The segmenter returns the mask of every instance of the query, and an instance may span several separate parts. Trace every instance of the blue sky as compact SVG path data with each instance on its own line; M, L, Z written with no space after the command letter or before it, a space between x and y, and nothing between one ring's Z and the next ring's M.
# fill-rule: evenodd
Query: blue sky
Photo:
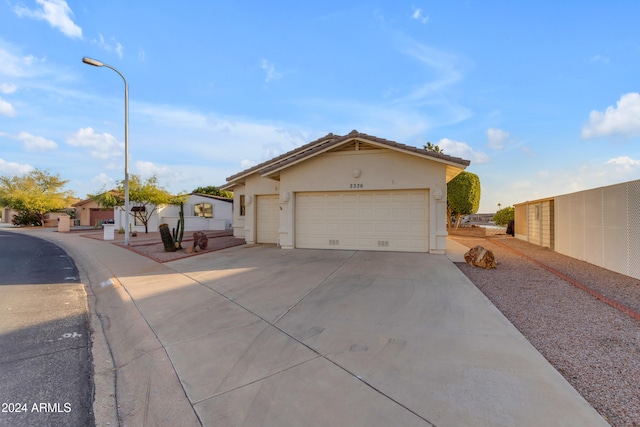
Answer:
M640 3L631 0L570 2L458 1L326 1L319 2L273 1L212 1L176 2L126 1L2 0L0 10L0 174L15 175L37 168L60 174L78 198L113 186L124 174L124 83L112 69L91 67L80 61L86 55L117 68L129 81L130 121L130 172L145 177L153 175L171 192L190 191L199 186L224 184L227 176L331 132L342 135L354 130L421 148L428 140L444 149L445 153L472 160L468 171L478 174L482 184L481 213L516 203L640 178L640 34L637 29Z

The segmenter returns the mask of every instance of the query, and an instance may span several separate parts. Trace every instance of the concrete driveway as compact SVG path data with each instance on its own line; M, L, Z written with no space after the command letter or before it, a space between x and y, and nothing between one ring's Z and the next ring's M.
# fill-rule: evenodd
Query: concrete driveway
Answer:
M607 424L477 289L444 255L381 252L310 250L286 250L260 245L238 247L164 264L172 273L122 281L132 298L166 350L189 399L203 424L209 426L468 426L598 426Z

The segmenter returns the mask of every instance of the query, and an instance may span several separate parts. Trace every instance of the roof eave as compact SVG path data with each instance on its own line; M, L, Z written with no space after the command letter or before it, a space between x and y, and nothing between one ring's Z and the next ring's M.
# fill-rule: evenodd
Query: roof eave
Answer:
M279 161L284 163L278 167L277 164L271 166L267 166L259 172L262 177L269 178L276 176L283 170L319 155L351 142L356 139L361 140L373 145L406 154L413 155L445 164L459 170L454 176L463 171L470 163L470 161L459 158L404 145L363 134L354 134L353 132L347 135L330 142L326 146L321 149L315 150L310 150L294 161L290 160L295 156Z

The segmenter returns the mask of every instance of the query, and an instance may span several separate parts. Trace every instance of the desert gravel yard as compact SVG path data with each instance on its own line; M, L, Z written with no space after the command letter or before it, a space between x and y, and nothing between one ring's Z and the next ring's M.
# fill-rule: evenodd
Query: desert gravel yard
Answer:
M498 266L493 270L485 270L462 263L457 264L460 269L494 304L533 345L612 426L640 426L640 323L637 319L640 308L640 280L610 271L507 236L499 236L488 238L465 238L454 236L454 240L468 247L480 245L494 252ZM532 261L527 256L567 276L590 289L627 307L627 313L611 306Z

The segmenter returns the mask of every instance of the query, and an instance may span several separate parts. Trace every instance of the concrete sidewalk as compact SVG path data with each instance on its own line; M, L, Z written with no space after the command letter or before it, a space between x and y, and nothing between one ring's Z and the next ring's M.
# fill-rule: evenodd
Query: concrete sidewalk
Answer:
M389 252L281 250L271 246L241 246L161 264L112 244L69 233L38 232L64 247L77 263L91 289L90 300L99 317L109 348L95 348L96 378L105 383L95 396L98 403L108 395L110 376L116 369L118 413L123 425L290 426L541 426L603 426L608 425L453 264L465 249L454 245L448 256ZM104 402L102 417L113 417L115 403Z

